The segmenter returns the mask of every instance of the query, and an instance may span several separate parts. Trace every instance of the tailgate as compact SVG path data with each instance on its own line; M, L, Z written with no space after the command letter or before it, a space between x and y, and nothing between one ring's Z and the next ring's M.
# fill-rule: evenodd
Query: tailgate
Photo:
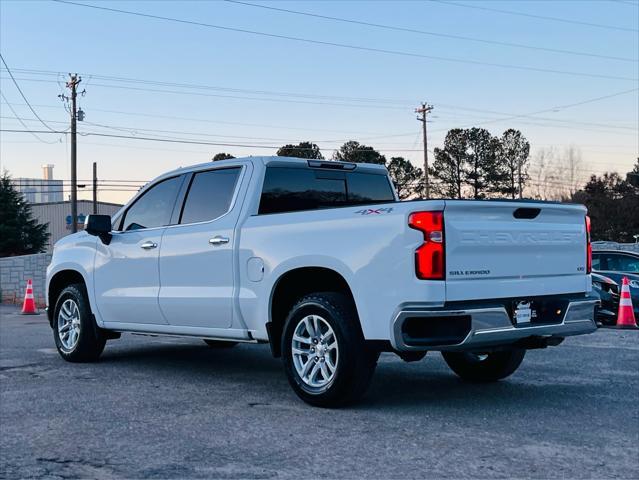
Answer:
M444 212L446 260L446 301L499 298L514 298L590 291L590 279L586 272L586 246L585 207L578 205L524 202L478 201L446 201Z

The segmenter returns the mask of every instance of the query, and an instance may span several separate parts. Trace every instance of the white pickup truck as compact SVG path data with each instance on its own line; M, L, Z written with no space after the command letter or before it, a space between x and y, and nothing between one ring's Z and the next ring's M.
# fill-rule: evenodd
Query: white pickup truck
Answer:
M527 349L558 345L566 336L593 333L596 298L591 296L589 223L584 206L543 202L438 200L400 202L383 166L275 157L254 157L209 163L172 171L150 182L114 216L89 215L83 231L58 241L47 274L48 313L58 351L64 359L76 362L97 360L107 341L129 332L202 338L213 348L230 347L240 342L269 343L274 356L281 356L291 386L304 401L317 406L337 406L359 399L367 389L381 351L394 352L406 361L419 360L429 351L441 351L446 362L462 378L473 381L497 381L515 372Z

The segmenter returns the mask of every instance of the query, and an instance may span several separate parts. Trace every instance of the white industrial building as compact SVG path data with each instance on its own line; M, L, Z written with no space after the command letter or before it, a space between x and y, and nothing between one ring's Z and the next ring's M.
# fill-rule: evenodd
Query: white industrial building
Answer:
M40 203L32 204L31 209L33 216L39 224L48 223L48 229L50 236L45 252L51 252L54 244L61 238L73 232L72 231L71 202L67 201L57 201L59 202ZM93 203L89 200L78 200L77 205L77 225L79 230L84 228L84 222L87 215L93 213ZM104 202L97 202L97 213L113 216L123 205Z
M64 200L64 192L63 181L53 179L53 171L54 165L48 164L42 165L43 175L43 179L27 178L14 178L12 182L17 191L23 195L26 201L32 204L36 203L55 202L60 202Z

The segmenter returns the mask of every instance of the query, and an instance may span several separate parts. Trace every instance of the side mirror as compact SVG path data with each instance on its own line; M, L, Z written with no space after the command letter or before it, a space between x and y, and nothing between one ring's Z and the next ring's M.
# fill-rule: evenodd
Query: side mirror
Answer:
M85 220L85 231L91 235L98 236L104 244L108 245L111 240L111 235L110 233L112 229L111 224L111 217L108 215L103 215L89 214Z

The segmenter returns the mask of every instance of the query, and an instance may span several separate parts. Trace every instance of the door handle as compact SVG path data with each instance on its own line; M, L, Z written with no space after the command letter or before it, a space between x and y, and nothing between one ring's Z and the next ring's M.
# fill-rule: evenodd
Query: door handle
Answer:
M227 237L217 236L210 239L209 240L209 244L214 245L220 245L225 244L229 242L229 238Z
M153 249L157 247L157 243L151 242L152 241L148 241L139 246L144 249Z

